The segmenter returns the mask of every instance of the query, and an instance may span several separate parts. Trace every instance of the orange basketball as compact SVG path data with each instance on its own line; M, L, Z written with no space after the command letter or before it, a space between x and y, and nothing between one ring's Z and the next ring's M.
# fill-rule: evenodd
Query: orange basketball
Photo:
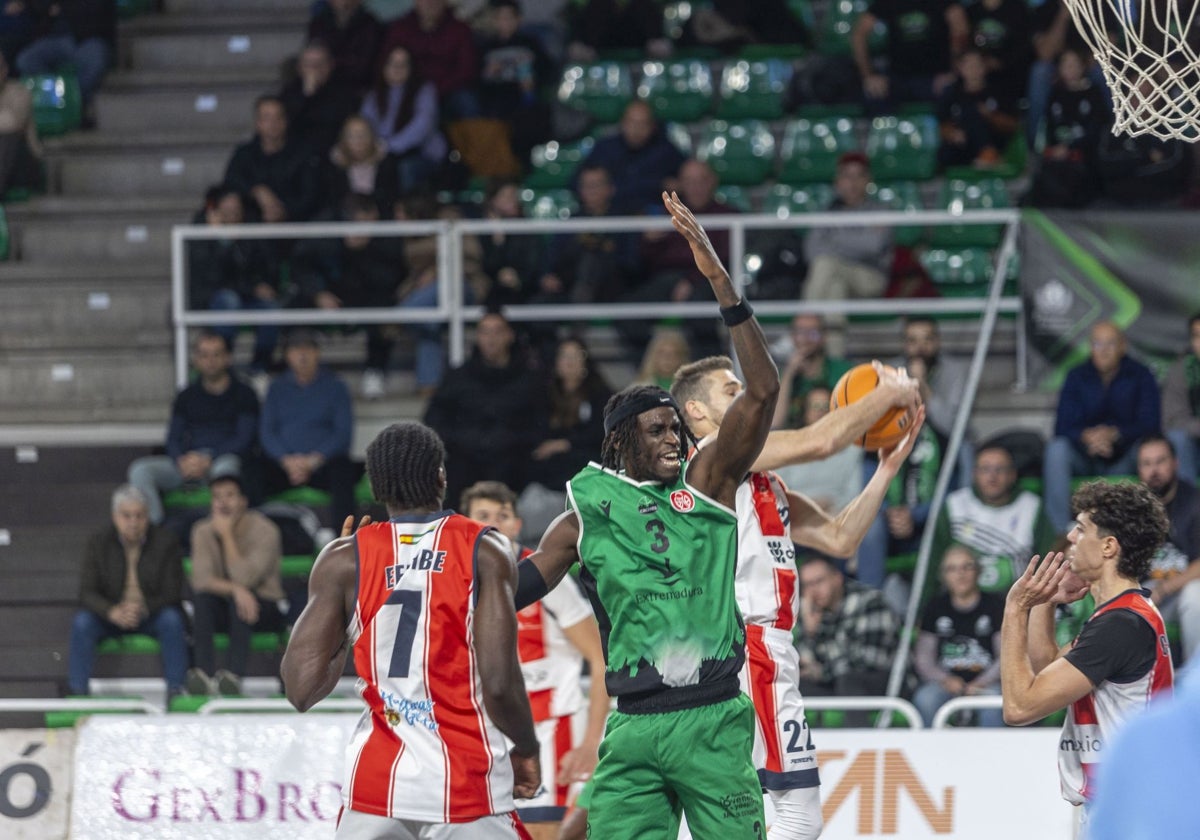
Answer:
M893 447L904 437L910 427L911 419L905 409L897 407L889 410L856 443L870 452ZM879 376L871 364L863 363L846 372L835 385L830 400L830 409L834 410L856 402L875 389L879 383Z

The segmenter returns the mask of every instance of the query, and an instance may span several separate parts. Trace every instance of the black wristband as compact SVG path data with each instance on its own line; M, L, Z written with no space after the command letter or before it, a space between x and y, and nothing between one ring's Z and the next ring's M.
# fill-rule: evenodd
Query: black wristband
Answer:
M753 310L743 297L737 303L731 306L720 308L720 314L726 326L732 328L750 319L753 315Z
M526 559L517 564L518 582L515 594L515 601L516 609L519 610L542 599L549 590L547 584L538 568L531 562Z

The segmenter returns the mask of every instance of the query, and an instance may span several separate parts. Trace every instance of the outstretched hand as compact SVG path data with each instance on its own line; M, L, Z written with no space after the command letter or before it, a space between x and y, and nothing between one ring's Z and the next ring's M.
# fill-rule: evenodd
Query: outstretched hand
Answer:
M662 195L664 205L671 217L676 230L688 240L697 268L711 281L718 278L728 276L706 233L691 211L683 203L674 191L669 193L664 191Z
M890 471L893 475L898 473L904 462L911 453L918 439L926 417L926 408L920 404L912 415L912 424L907 434L892 448L879 450L879 458L881 467Z
M1017 608L1027 611L1038 605L1053 603L1068 603L1083 597L1087 590L1086 585L1079 591L1080 580L1072 574L1063 552L1051 552L1043 559L1035 554L1025 571L1014 583L1008 592L1006 603ZM1063 584L1069 575L1074 579L1064 589ZM1059 600L1071 596L1069 600Z

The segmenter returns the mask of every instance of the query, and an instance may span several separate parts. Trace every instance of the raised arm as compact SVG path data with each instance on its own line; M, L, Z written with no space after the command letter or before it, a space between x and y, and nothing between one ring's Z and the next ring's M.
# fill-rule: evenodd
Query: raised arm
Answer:
M356 552L353 539L340 538L327 545L318 557L309 579L309 599L293 629L281 665L281 676L288 701L299 711L305 712L330 693L343 672L348 648L347 628L353 612L357 573Z
M811 425L797 429L775 430L770 433L751 469L757 472L777 469L781 467L828 458L862 437L887 411L894 407L902 407L914 413L920 403L918 382L902 371L889 368L876 361L874 364L881 378L880 385L856 402L827 414Z
M546 592L556 587L573 564L579 560L577 545L580 529L578 517L574 511L568 510L558 516L547 529L536 551L518 564L518 583L516 593L516 608L520 610L541 599Z
M513 795L526 799L535 793L540 777L538 744L517 650L517 622L514 604L517 573L511 545L493 533L483 537L479 546L476 577L478 597L475 609L474 644L485 708L491 720L513 743L512 758L516 777Z
M924 408L919 408L915 425L900 443L889 451L881 452L879 465L864 490L833 518L827 515L808 497L793 491L788 491L792 541L836 557L850 557L858 548L877 515L889 485L914 447L924 420Z
M676 228L688 241L697 267L707 278L721 309L722 316L729 328L735 351L744 374L745 390L733 400L722 423L725 434L712 444L700 450L688 467L688 481L704 493L728 506L733 507L736 488L754 463L768 435L780 387L778 371L770 355L765 336L745 301L739 296L703 228L675 193L664 194L663 200Z

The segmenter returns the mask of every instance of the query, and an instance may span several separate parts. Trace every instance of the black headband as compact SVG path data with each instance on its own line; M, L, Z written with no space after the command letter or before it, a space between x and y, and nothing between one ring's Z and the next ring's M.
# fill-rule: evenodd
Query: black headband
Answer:
M604 430L606 435L611 433L616 426L627 418L655 408L669 406L677 413L679 413L678 405L667 391L660 389L656 391L649 391L633 397L604 417Z

